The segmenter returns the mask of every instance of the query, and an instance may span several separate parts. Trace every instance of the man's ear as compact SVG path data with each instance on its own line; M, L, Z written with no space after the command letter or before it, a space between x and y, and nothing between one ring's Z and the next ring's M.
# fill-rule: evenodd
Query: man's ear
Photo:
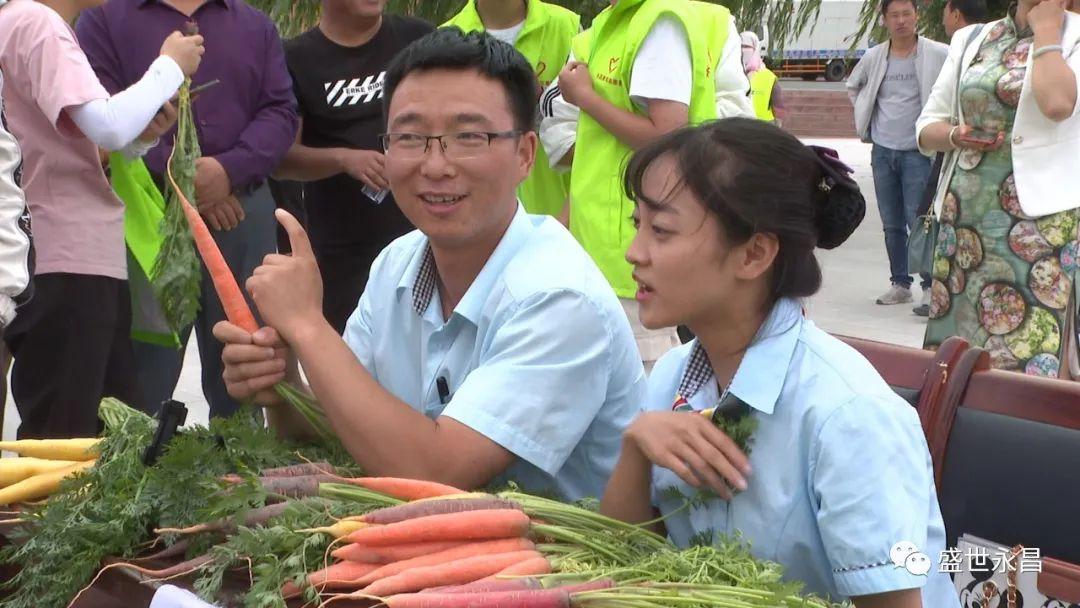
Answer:
M522 169L526 178L530 174L536 161L537 151L539 145L538 134L534 131L526 131L520 138L518 148L518 152Z

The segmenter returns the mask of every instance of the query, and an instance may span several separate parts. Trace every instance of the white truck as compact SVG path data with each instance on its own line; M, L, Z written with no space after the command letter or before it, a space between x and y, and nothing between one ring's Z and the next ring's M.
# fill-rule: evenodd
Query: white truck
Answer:
M852 42L860 28L860 13L864 4L862 0L823 0L817 18L807 25L802 33L790 40L782 41L770 39L768 25L761 25L753 29L761 39L763 57L770 68L779 76L797 76L807 80L814 80L821 76L832 82L838 82L845 78L854 64L870 46L869 36L863 36L853 48Z

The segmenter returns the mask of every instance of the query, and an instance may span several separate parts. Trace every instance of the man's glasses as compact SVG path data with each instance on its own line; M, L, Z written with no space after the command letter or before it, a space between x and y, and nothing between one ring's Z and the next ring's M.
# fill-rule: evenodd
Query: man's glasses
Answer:
M509 139L519 137L522 132L515 130L498 132L463 132L438 135L427 135L403 132L380 134L380 139L385 152L399 158L412 159L422 158L427 152L432 140L438 141L444 154L451 159L458 160L474 158L486 152L494 140L505 138Z

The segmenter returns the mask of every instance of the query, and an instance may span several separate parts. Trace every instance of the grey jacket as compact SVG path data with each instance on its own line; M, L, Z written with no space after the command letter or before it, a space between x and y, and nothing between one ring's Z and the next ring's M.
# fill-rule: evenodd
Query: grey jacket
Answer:
M870 128L876 106L878 92L886 74L891 41L874 46L868 50L853 69L846 83L848 93L854 107L854 113L857 132L862 141L871 143ZM919 86L921 103L924 108L948 54L949 47L919 35L917 43L916 73Z

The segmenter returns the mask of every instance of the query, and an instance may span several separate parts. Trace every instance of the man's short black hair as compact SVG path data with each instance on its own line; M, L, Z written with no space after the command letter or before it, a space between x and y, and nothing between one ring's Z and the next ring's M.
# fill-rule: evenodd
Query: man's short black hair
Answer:
M882 15L886 14L888 10L891 5L897 2L903 2L910 3L916 12L920 11L919 10L918 2L915 0L882 0L881 9Z
M958 10L963 17L967 25L979 23L985 23L988 19L988 8L985 0L947 0L946 5L951 10Z
M387 70L384 85L384 116L388 119L390 103L396 89L409 74L420 71L440 69L465 71L474 70L485 76L497 81L504 87L514 120L514 128L522 132L535 130L539 82L530 64L514 47L499 40L484 32L465 33L456 26L439 29L413 42L396 56ZM432 95L439 96L439 91L432 91Z

